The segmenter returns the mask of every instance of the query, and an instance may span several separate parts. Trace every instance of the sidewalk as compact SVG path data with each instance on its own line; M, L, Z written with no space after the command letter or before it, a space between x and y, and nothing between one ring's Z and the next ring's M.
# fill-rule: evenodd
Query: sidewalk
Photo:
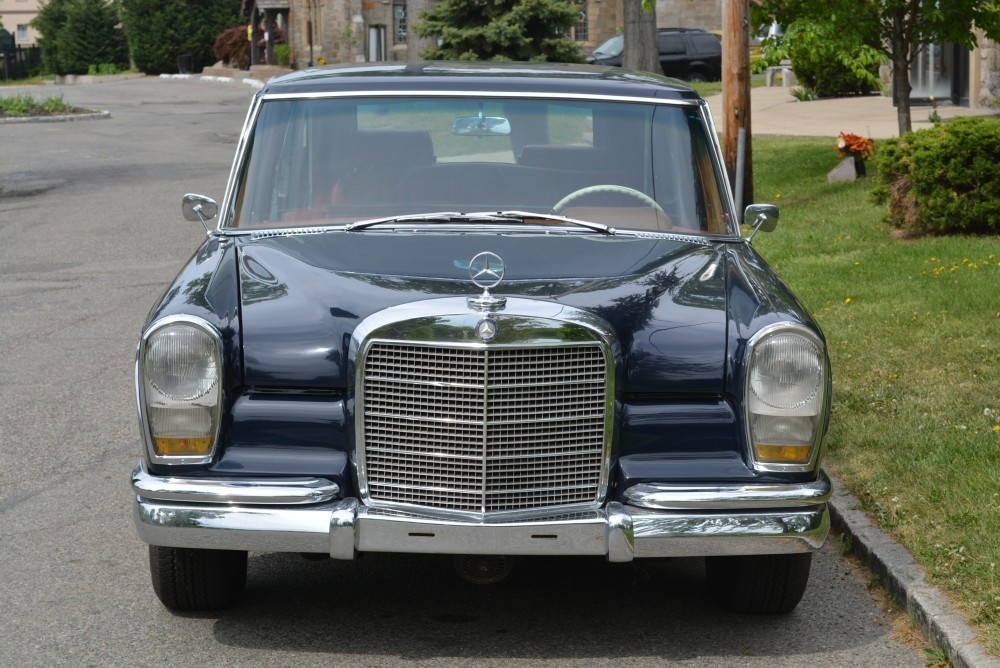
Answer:
M828 99L802 102L791 95L791 88L777 87L756 87L751 89L751 132L755 135L811 136L836 138L840 132L850 132L875 139L883 139L898 136L897 111L889 97L878 95ZM937 105L938 113L943 120L966 115L1000 116L1000 108L971 108ZM932 127L928 117L932 110L931 106L915 106L910 109L913 130ZM719 132L723 130L723 101L721 93L707 98Z

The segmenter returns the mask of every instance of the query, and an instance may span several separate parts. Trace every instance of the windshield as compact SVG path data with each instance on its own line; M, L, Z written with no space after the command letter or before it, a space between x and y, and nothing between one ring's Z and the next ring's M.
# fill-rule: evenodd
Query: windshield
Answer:
M239 174L230 227L255 228L344 225L372 219L440 212L524 212L567 217L623 229L702 234L728 234L720 191L722 185L705 125L694 107L584 100L411 97L407 98L339 98L266 100L262 103ZM525 219L527 223L566 226L563 220Z
M623 37L619 34L608 39L594 50L591 54L603 57L611 57L620 55L623 51L624 43Z

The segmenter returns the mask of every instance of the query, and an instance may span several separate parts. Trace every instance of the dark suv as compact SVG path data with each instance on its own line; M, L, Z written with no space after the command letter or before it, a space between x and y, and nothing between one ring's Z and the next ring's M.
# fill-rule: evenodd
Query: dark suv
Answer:
M665 75L689 81L717 81L721 79L721 41L719 36L711 32L698 29L664 28L658 30L658 44L660 65ZM621 66L624 40L622 35L616 35L603 43L586 58L588 63L603 65Z

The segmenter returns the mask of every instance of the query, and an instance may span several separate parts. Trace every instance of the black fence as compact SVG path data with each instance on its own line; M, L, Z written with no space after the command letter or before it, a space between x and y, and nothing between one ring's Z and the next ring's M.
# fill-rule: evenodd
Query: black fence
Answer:
M36 46L27 47L17 46L12 47L4 45L0 47L0 60L2 60L2 67L0 73L5 81L23 79L38 74L41 69L41 55L40 48Z

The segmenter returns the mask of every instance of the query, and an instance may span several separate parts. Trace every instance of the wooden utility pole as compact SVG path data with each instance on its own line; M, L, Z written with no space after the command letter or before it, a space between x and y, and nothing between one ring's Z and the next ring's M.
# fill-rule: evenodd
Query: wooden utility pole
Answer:
M736 200L737 210L741 218L745 206L754 201L753 192L751 136L749 43L749 0L724 0L722 51L723 63L722 72L723 84L722 97L723 101L722 126L724 160Z

